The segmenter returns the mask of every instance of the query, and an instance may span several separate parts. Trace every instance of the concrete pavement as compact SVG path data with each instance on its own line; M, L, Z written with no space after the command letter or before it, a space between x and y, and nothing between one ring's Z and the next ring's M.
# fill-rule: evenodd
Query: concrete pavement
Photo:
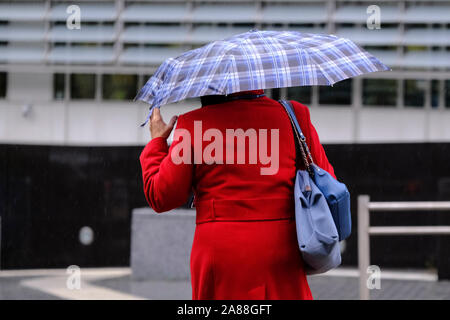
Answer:
M0 271L0 300L33 299L73 299L77 300L102 299L191 299L191 289L189 281L135 281L131 279L131 272L129 268L81 268L80 289L73 288L69 289L67 285L69 276L65 269L25 270ZM435 274L429 272L398 270L396 271L385 271L382 275L380 289L371 290L371 298L385 300L450 299L450 281L437 281ZM308 279L315 300L327 300L331 299L344 300L358 299L358 274L356 269L347 269L341 268L324 275L312 276Z

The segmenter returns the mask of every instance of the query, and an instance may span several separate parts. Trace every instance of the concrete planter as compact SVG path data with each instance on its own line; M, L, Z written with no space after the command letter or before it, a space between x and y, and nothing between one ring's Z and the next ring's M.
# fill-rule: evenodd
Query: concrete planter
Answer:
M190 279L190 272L189 263L191 250L195 228L195 209L176 209L162 214L158 214L150 208L139 208L133 210L132 215L131 250L131 262L132 276L133 280L186 280Z

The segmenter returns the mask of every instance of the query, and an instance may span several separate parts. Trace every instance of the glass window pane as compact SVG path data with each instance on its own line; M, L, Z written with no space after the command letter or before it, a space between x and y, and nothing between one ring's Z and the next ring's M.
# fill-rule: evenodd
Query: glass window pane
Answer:
M445 83L445 106L448 108L450 108L450 80L446 80Z
M53 84L54 94L53 96L55 100L63 100L65 96L65 74L60 74L58 73L53 75Z
M133 100L137 93L137 87L138 79L137 75L109 74L105 74L102 79L103 83L103 99L114 100Z
M310 86L300 86L298 87L289 87L287 90L287 99L297 101L303 104L310 104L311 102L311 93L312 91Z
M71 99L94 99L95 97L96 86L95 79L95 74L71 74Z
M319 104L334 105L351 105L352 89L352 79L348 79L336 83L332 86L319 86Z
M147 74L149 75L143 75L143 84L144 84L154 75L151 74Z
M277 100L279 100L281 97L281 93L279 88L275 88L268 90L270 92L268 92L269 94L266 93L266 95L272 99Z
M404 81L404 105L412 107L423 107L425 99L426 80L415 80L409 79Z
M396 106L397 92L397 88L398 84L397 80L393 79L363 79L363 95L362 97L363 105L370 106Z
M431 105L433 108L437 108L439 105L439 80L432 80L431 83Z
M7 85L7 73L4 72L0 72L0 98L4 98L6 97Z

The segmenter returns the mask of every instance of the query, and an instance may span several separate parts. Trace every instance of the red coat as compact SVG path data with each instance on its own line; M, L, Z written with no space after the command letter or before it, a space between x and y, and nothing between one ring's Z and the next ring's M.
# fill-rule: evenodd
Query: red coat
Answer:
M145 147L140 157L143 174L144 190L148 203L158 213L182 206L186 202L192 188L196 196L197 224L191 254L192 299L312 299L296 238L293 201L293 188L295 172L295 151L293 133L287 114L278 102L266 96L250 100L242 99L203 107L179 116L176 129L185 128L194 136L194 121L202 120L203 133L209 128L217 128L225 135L225 129L279 129L279 171L272 175L261 175L260 168L268 165L254 164L173 164L170 154L173 149L182 139L175 139L170 148L164 138L154 138ZM308 107L292 100L298 119L316 164L334 175L333 169L328 161L316 131L311 123ZM203 142L203 149L211 142ZM194 147L192 142L191 153ZM253 93L263 92L258 90Z

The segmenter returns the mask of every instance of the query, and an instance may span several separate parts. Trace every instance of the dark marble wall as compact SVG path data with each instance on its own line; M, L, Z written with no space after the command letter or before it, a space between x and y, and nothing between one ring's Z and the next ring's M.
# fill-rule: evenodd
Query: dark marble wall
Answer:
M142 147L77 147L0 145L0 214L2 219L1 244L1 268L26 268L65 267L72 264L83 266L120 266L129 265L131 209L147 205L143 194L138 157ZM387 201L450 200L450 143L432 143L426 144L358 144L326 145L325 149L338 177L347 184L352 195L353 233L347 242L343 260L345 265L357 265L356 210L356 195L369 194L374 201ZM450 269L448 262L450 237L442 236L391 236L387 237L372 237L372 263L385 267L437 267ZM429 214L413 212L403 213L372 213L371 219L372 225L417 225L450 224L450 212ZM78 237L81 226L90 226L94 232L94 242L88 246L81 244Z
M328 157L334 166L336 175L346 183L352 195L353 235L347 240L347 249L343 257L345 264L357 265L357 223L356 218L357 194L369 194L372 201L450 201L450 143L412 143L410 144L375 144L329 145L325 146ZM371 236L371 263L384 267L401 267L440 268L440 277L450 278L450 236ZM371 225L375 226L444 225L450 225L450 210L446 212L377 212L371 213Z
M72 264L83 266L129 265L131 209L147 205L141 190L142 186L138 158L141 147L84 147L22 146L2 145L0 149L0 207L2 219L1 268L63 267ZM84 226L90 226L94 232L94 240L90 246L82 245L79 240L79 229Z

